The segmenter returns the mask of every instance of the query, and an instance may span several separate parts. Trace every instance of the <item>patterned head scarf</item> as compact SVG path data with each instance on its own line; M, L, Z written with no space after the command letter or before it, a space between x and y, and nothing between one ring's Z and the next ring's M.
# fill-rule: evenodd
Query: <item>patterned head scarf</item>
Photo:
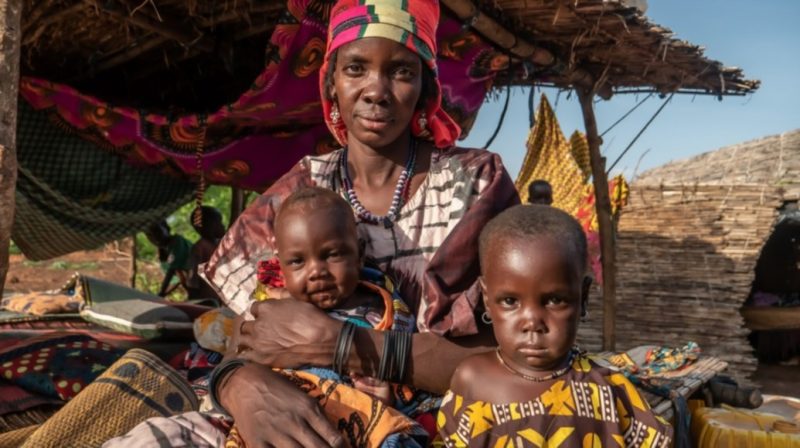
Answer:
M327 126L339 142L345 146L347 139L347 129L341 120L334 124L330 117L332 103L327 97L325 90L325 80L331 55L340 47L350 42L367 37L380 37L392 40L401 44L419 56L430 69L434 76L436 91L429 93L429 98L421 98L425 105L414 113L411 124L411 131L414 136L430 140L439 148L451 147L462 131L452 118L441 107L441 87L438 80L436 61L436 30L439 20L439 9L438 0L339 0L331 11L326 54L320 72L320 81L323 111Z

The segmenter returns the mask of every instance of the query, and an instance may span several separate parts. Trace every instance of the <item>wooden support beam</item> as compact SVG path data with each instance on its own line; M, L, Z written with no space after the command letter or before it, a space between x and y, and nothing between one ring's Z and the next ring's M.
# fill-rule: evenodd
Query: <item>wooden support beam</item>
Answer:
M11 232L14 220L16 179L17 175L16 148L16 132L20 53L22 0L0 0L0 93L0 152L0 297L2 297L6 277L9 267L9 249Z
M536 46L518 37L484 13L470 0L441 0L442 4L455 13L457 18L468 23L477 31L495 44L516 56L540 66L550 66L556 62L556 58L550 51Z
M213 40L198 29L192 29L181 24L176 19L164 18L160 21L142 12L137 12L133 14L129 13L127 4L119 1L112 1L103 5L102 10L111 15L126 21L137 27L156 33L168 38L175 40L188 49L193 48L198 49L204 52L213 52L215 48Z
M596 207L601 243L601 247L603 287L603 350L611 351L615 350L615 336L616 290L615 279L616 275L615 252L615 233L611 216L611 207L607 175L605 169L605 159L601 156L600 147L602 141L599 135L593 107L593 102L595 94L594 90L577 87L576 89L582 109L590 155Z
M231 187L231 206L230 215L229 226L233 225L233 224L243 211L245 206L245 199L244 190L240 188L235 187Z

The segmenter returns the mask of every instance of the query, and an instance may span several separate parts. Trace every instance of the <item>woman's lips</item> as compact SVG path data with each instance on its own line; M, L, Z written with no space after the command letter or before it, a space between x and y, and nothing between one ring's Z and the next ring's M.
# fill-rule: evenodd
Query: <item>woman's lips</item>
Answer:
M371 118L360 116L357 118L365 129L372 131L380 131L388 127L391 122L391 120L383 118Z

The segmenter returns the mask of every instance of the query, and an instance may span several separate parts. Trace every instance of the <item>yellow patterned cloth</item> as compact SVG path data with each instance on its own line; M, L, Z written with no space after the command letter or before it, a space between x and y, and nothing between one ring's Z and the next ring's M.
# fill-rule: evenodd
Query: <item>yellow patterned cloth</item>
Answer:
M587 236L589 247L589 261L596 280L602 283L602 272L600 260L600 243L598 233L599 229L595 205L595 193L593 185L590 181L591 171L589 147L585 136L576 130L568 141L563 133L547 98L542 94L536 117L536 123L530 132L527 144L527 152L515 184L522 202L528 202L528 186L535 180L545 180L553 187L553 206L563 210L577 219L581 224ZM609 189L612 216L616 217L627 202L629 189L623 176L619 175L609 181Z
M622 373L601 366L587 357L577 356L567 374L548 382L549 388L540 395L521 402L497 404L467 399L450 391L444 398L437 420L440 438L433 445L440 447L546 447L550 448L587 447L670 447L674 431L667 422L652 413L646 401Z

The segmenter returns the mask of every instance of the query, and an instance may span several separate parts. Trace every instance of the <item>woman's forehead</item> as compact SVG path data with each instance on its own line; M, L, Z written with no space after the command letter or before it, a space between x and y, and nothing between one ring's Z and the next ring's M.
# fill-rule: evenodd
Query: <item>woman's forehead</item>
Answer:
M352 58L371 59L375 58L382 59L388 58L394 60L404 60L422 63L418 55L413 52L403 45L393 40L381 37L365 37L367 38L358 39L343 45L337 51L337 60Z

